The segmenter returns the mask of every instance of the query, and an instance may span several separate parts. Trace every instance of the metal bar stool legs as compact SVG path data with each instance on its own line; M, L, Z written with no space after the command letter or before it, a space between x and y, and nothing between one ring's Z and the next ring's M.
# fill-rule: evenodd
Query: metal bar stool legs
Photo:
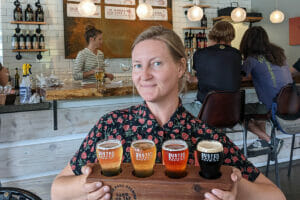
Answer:
M248 124L248 120L245 120L244 124L243 137L243 145L244 151L244 155L247 159L247 134Z
M288 177L290 177L292 162L293 154L295 139L295 134L293 134L292 140L292 144L290 154L290 158L288 170Z

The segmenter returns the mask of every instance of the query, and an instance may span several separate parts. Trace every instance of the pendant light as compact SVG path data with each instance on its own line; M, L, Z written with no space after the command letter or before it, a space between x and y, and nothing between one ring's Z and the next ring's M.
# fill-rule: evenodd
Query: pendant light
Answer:
M145 0L142 2L144 3L140 3L136 10L137 16L141 19L143 19L148 18L153 16L153 9L151 5L145 2Z
M284 21L284 13L281 11L276 8L278 8L278 4L277 0L275 2L275 9L270 15L270 21L273 23L280 23Z
M202 19L203 15L203 9L200 7L196 5L200 5L199 4L196 0L194 0L194 6L193 6L190 8L188 10L187 16L190 21L200 21Z
M246 13L245 9L242 8L237 4L238 7L233 10L232 10L231 14L231 18L233 22L241 22L245 20L246 18L247 13Z
M85 17L94 15L96 11L96 7L93 1L92 3L92 0L81 0L81 1L78 6L78 10L81 16L85 16Z

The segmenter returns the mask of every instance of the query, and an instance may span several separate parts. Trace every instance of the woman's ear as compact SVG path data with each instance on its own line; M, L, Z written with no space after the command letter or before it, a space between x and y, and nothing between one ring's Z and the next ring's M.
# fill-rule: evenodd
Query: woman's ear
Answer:
M179 62L179 66L178 69L179 75L178 73L180 79L184 74L186 70L186 59L185 58L181 58Z

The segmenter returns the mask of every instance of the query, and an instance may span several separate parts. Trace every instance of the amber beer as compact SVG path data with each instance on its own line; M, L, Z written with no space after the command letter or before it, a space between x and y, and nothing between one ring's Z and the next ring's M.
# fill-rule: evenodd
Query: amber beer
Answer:
M135 176L140 177L147 177L152 175L156 157L156 147L153 141L151 140L143 139L141 140L137 140L131 143L130 153L132 165L133 165L134 171Z
M186 142L182 140L176 139L172 140L169 140L163 143L162 150L163 160L165 167L167 176L173 178L180 178L186 176L186 170L187 162L189 154L188 146Z
M205 178L210 179L215 179L220 177L221 175L220 168L223 162L223 146L220 142L212 140L203 140L205 141L200 141L197 145L197 150L198 160L201 168L200 175Z
M109 140L104 140L97 143L96 148L97 146L96 151L98 160L101 167L102 174L106 176L114 176L119 174L120 172L121 160L122 162L123 149L120 141L115 139L111 139Z

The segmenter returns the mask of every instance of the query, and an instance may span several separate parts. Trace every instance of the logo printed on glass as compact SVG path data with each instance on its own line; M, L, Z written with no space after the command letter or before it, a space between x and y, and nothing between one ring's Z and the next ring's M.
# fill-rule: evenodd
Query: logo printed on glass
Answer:
M181 161L185 160L185 153L183 152L181 153L176 154L178 153L169 153L168 156L169 161Z
M108 151L110 152L106 151L108 152L103 151L105 152L99 152L98 155L100 159L113 159L114 157L114 152Z
M153 154L151 153L153 152L140 153L136 152L136 160L141 160L139 161L143 160L147 160L151 159Z
M201 154L202 158L203 161L208 162L215 162L219 161L220 157L219 154L205 153L202 152Z

